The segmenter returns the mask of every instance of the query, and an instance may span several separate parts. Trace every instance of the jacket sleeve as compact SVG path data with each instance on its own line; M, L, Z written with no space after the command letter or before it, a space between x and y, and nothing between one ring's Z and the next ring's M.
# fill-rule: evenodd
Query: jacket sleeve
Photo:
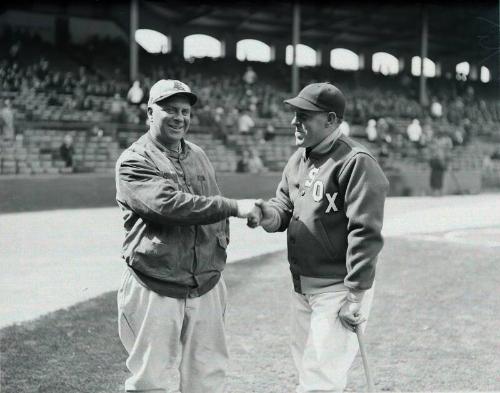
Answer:
M288 164L283 171L282 178L277 188L276 195L275 197L269 200L269 204L278 212L279 218L279 227L275 230L271 232L281 231L279 232L285 231L288 227L291 217L293 213L293 203L290 198L289 194L289 190L287 176L287 172Z
M346 259L347 275L344 282L347 287L353 290L365 290L371 288L374 281L377 257L383 246L382 229L385 199L388 191L389 184L386 177L376 161L366 153L357 153L346 163L339 176L339 184L344 196L344 206L347 219L347 246Z
M133 153L126 159L118 163L116 170L117 182L117 199L126 205L133 211L144 219L161 224L188 225L203 225L217 222L237 214L237 201L219 196L202 196L180 191L176 182L169 174L162 175L158 170L143 157Z

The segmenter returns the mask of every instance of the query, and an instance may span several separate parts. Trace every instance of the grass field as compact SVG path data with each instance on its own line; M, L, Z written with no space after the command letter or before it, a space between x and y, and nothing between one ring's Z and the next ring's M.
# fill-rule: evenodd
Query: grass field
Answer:
M498 360L500 337L498 319L500 313L498 248L442 242L389 238L380 258L377 279L376 296L369 325L366 332L367 347L378 391L485 391L500 390ZM70 308L53 313L34 321L8 327L1 331L1 392L6 393L62 392L109 393L120 392L127 373L125 366L126 354L117 337L116 320L116 293L112 292ZM225 274L229 289L228 337L232 358L228 379L228 393L292 393L296 377L288 350L288 299L291 287L284 251L267 256L229 265ZM361 361L357 359L352 369L348 391L363 391L365 387Z

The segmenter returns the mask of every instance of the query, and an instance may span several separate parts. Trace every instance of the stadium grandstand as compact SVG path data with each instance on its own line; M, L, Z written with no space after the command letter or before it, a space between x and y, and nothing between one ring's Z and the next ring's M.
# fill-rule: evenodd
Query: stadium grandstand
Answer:
M133 0L127 3L63 3L9 2L0 6L0 103L0 176L54 175L76 173L112 173L118 154L147 130L146 102L150 85L160 78L181 79L201 97L194 113L188 138L204 148L218 172L235 172L245 150L260 158L263 164L257 171L281 171L294 149L290 126L291 115L281 102L311 81L331 81L341 87L349 99L342 131L368 145L394 180L410 176L412 181L393 182L393 194L414 194L427 189L430 158L439 150L445 154L460 191L477 192L483 187L500 187L500 128L498 2L451 3L423 2L417 5L400 6L393 3L330 3L240 2L225 3L173 1L159 2ZM242 127L244 117L251 120L250 127Z

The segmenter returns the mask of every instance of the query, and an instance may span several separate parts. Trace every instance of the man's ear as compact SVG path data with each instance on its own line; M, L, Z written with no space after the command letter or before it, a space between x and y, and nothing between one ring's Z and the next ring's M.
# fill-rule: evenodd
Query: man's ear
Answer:
M337 116L335 112L329 112L327 116L328 123L333 124L331 125L335 124L336 120L337 120Z

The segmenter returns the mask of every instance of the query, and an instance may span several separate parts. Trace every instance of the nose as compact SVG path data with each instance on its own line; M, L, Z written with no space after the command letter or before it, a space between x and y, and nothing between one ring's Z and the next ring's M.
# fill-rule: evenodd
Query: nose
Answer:
M292 127L293 126L296 126L301 123L297 120L297 116L294 116L291 122Z
M177 112L175 112L174 116L174 120L180 122L184 121L183 120L183 117L181 112L179 111Z

